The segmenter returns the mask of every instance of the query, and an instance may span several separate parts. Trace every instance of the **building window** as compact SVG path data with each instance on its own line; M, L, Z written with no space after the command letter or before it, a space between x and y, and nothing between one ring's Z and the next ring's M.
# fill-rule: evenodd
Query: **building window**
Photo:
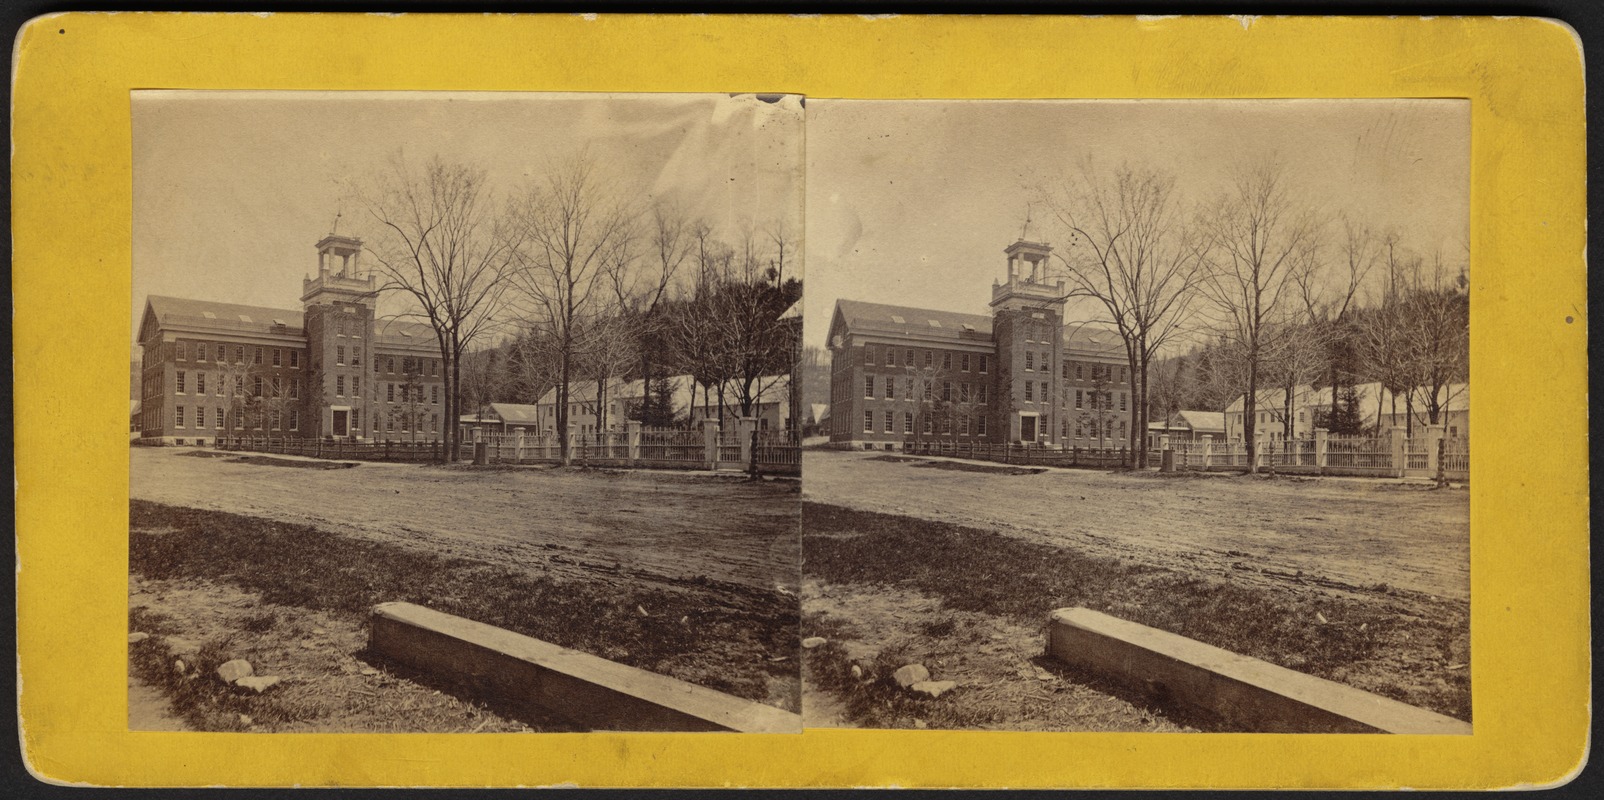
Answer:
M949 402L952 400L952 385L950 381L942 381L942 401Z
M884 414L884 424L883 431L888 434L893 433L894 431L894 412L886 411Z
M923 381L923 398L926 402L932 400L933 386L933 382L927 379Z
M947 353L943 353L942 368L944 370L951 370L951 352Z
M875 364L875 348L871 345L867 345L864 350L864 363L870 365Z
M186 394L186 372L183 370L177 370L175 377L175 394Z
M245 354L244 347L236 345L234 359L235 363L240 364L245 363Z
M195 422L195 426L197 429L205 427L205 406L197 406L196 409Z
M1075 390L1075 399L1074 408L1078 410L1083 408L1084 391L1079 389Z
M977 402L983 405L987 403L987 386L983 383L977 386Z
M895 391L894 388L895 381L893 377L888 376L885 380L885 399L890 400L894 400Z
M1126 383L1126 367L1118 367L1118 382L1122 383Z
M932 419L928 414L923 417L922 429L923 433L927 435L931 434L933 432Z
M336 376L336 396L342 397L345 396L345 376Z
M1125 392L1119 392L1119 409L1122 413L1127 410L1127 401Z
M290 382L289 387L289 395L290 399L299 399L300 395L300 380Z
M299 350L289 350L289 366L292 368L299 368Z
M915 351L911 348L905 349L905 357L904 362L906 367L913 367L915 364Z
M243 395L244 391L243 376L239 375L234 375L234 391L235 395Z
M977 435L984 436L987 432L987 418L984 414L977 416L976 422L977 426Z
M385 360L386 368L385 372L393 374L395 371L394 356L387 356Z
M1050 403L1050 384L1044 380L1041 384L1041 401L1044 403Z
M913 414L910 412L904 412L903 417L903 434L913 434Z
M281 430L281 422L280 413L276 408L270 412L270 426L272 430Z
M361 408L353 409L351 413L351 426L353 430L361 431Z
M431 386L431 404L439 404L439 386Z
M1067 438L1067 429L1068 425L1067 420L1061 420L1060 431L1060 439Z
M352 396L360 398L361 397L360 380L360 376L356 375L352 375Z
M985 375L988 371L989 356L983 354L978 357L979 362L978 365L978 372Z
M439 414L432 414L431 416L429 433L436 433L438 429L438 424Z
M259 376L253 376L253 385L252 396L261 396L262 392L262 378Z
M187 348L186 344L182 342L175 343L175 360L185 360L187 355Z
M970 383L966 382L960 384L959 402L968 403L970 399Z
M967 373L970 369L970 357L968 353L965 353L960 355L960 370Z
M873 429L873 412L867 409L864 413L864 425L863 429L865 433L870 433Z
M1025 381L1023 384L1025 402L1034 402L1034 391L1035 381Z
M243 429L244 425L244 418L243 409L236 409L234 413L234 423L235 429Z
M1077 421L1075 428L1075 438L1084 438L1084 426L1083 422Z
M924 351L924 368L931 368L933 364L933 352L928 350Z
M345 365L345 346L337 346L336 351L336 365Z
M216 407L214 410L214 427L221 430L224 426L225 416L225 410L221 407Z
M1127 422L1122 420L1119 423L1119 436L1122 441L1127 437Z
M352 348L352 359L351 364L354 366L361 366L361 359L362 349L359 345Z
M385 430L388 434L394 432L395 428L395 421L393 416L387 416L385 422Z
M298 431L299 414L298 413L298 409L291 408L288 413L288 429L292 431Z
M272 396L276 398L283 396L283 391L282 376L274 375L271 382L272 388Z
M962 436L969 436L970 418L968 415L962 415L959 419L960 425L959 434Z
M1028 372L1033 371L1034 361L1034 352L1030 351L1025 351L1024 356L1025 359L1024 364L1024 370Z
M952 431L952 422L951 417L943 417L942 420L941 433L944 435L950 435Z
M272 366L277 367L282 367L282 348L274 348L272 355Z
M253 363L260 366L263 362L263 347L254 347Z
M392 383L386 383L386 402L394 402L395 398L395 385Z
M226 362L226 347L222 344L217 344L215 351L215 360L220 363Z
M185 427L185 419L184 406L178 404L175 408L175 427L181 428Z
M196 395L204 395L206 392L206 372L197 372L196 377Z
M208 346L204 343L197 343L195 348L196 354L196 360L203 362L207 360Z

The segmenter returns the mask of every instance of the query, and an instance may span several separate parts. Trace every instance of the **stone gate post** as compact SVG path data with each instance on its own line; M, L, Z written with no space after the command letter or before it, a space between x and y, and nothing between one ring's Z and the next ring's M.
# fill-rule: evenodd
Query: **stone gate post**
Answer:
M1201 439L1201 470L1208 471L1211 465L1212 445L1212 434L1202 434Z
M642 432L642 423L637 420L626 421L626 447L628 459L632 466L639 461L641 456Z
M1325 428L1315 428L1314 432L1315 444L1315 453L1316 467L1322 475L1327 465L1327 456L1329 431Z
M750 417L740 417L735 420L737 433L740 443L740 461L742 465L750 464L752 459L753 435L757 430L758 419Z
M1407 433L1405 428L1401 426L1395 426L1390 429L1390 447L1392 459L1392 468L1393 476L1400 478L1404 476L1407 463Z
M525 430L521 428L516 430L514 442L514 464L520 463L523 459L523 453L525 445Z
M704 437L704 458L708 469L717 469L719 460L720 426L717 418L707 418L702 421Z

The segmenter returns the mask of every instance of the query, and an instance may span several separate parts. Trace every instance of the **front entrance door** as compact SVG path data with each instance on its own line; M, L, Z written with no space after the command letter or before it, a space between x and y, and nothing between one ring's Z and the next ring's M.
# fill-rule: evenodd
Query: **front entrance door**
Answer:
M348 422L349 412L346 410L334 410L332 413L332 425L333 435L337 437L344 437L348 435Z
M1033 416L1021 416L1021 441L1028 443L1034 443L1037 439L1037 417Z

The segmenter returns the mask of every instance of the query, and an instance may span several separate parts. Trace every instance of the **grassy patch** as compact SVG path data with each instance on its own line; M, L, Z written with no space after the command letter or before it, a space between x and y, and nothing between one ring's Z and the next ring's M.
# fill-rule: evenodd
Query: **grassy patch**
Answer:
M799 699L796 687L797 600L775 592L716 582L684 591L640 588L624 576L560 581L499 565L458 558L443 558L385 543L331 534L313 527L136 500L131 502L130 570L151 579L202 579L239 586L272 604L336 612L362 619L373 605L391 600L412 602L743 697L797 710Z
M834 583L894 586L941 599L947 608L1009 618L1028 624L1039 624L1053 607L1084 606L1304 672L1345 683L1463 719L1470 719L1468 652L1468 607L1464 603L1391 593L1367 597L1337 594L1310 587L1266 588L1234 584L1039 544L984 530L804 502L804 574Z

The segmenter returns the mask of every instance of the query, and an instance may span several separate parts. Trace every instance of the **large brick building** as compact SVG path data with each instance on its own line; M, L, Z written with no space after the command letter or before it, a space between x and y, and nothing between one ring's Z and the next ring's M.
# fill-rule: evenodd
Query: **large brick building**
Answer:
M828 336L832 357L830 438L834 442L887 450L918 440L988 443L1020 442L1050 447L1118 447L1127 440L1132 414L1128 370L1121 341L1108 330L1064 320L1066 288L1062 281L1050 284L1044 279L1051 246L1022 239L1007 247L1007 281L993 284L990 316L912 308L847 300L838 300Z
M157 296L148 296L137 339L142 351L139 408L139 441L150 444L206 444L223 435L312 437L333 436L369 440L422 440L442 437L442 363L433 330L427 325L376 318L377 281L361 269L362 240L331 234L317 243L318 273L302 281L302 310L278 309Z

